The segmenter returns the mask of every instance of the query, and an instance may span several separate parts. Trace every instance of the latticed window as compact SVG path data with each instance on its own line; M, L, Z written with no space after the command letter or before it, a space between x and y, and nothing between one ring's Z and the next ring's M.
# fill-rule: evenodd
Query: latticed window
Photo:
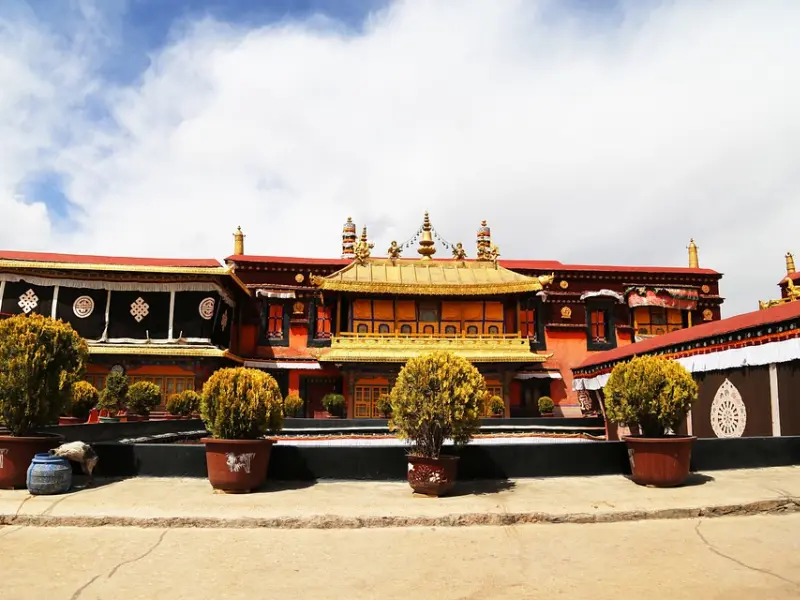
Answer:
M683 328L683 315L681 311L677 309L669 309L661 307L636 307L634 314L634 318L637 335L648 336L662 335Z
M315 339L329 339L331 336L332 327L331 326L331 307L319 305L316 305Z
M589 312L589 325L591 340L596 343L608 343L608 328L607 311L604 309L594 309Z
M382 416L376 408L376 404L381 395L390 393L388 385L355 385L355 397L354 406L355 418L381 418Z
M192 376L166 376L144 375L134 375L129 377L130 384L142 381L147 381L158 385L161 390L161 402L158 409L161 410L165 409L167 399L172 395L187 390L195 390L195 378Z
M278 340L283 339L284 335L283 327L284 321L284 307L280 304L270 304L268 308L268 313L266 327L266 338Z
M525 307L520 310L520 332L522 337L536 340L537 336L536 311L533 307Z

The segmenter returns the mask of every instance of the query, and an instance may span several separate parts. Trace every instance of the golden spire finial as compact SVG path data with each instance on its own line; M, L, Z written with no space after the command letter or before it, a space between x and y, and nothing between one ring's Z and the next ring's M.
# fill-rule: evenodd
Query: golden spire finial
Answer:
M699 268L698 248L692 238L690 241L688 248L689 264L689 268Z
M786 265L787 275L792 274L796 272L794 258L791 252L787 252L785 256L786 261Z
M233 254L239 256L244 254L244 241L245 235L242 231L240 226L238 226L236 232L232 235L234 235L234 250Z
M435 243L433 239L431 231L432 229L428 213L425 210L423 224L422 233L420 241L420 246L417 251L422 256L422 260L431 260L432 255L436 253Z

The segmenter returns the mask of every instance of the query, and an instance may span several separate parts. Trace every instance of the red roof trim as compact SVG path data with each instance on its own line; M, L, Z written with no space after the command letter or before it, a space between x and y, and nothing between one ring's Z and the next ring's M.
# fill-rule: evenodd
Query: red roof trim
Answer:
M684 267L590 265L572 265L550 260L522 260L511 259L499 261L500 265L511 270L530 270L540 272L546 271L573 272L585 271L590 272L618 272L685 275L689 274L698 275L721 276L719 272L709 269L699 269ZM245 255L233 255L226 258L226 262L247 263L264 263L281 264L347 266L351 263L352 259L330 258L332 259L267 256Z
M800 317L800 301L786 303L773 307L727 318L680 330L674 332L610 350L597 353L584 360L576 369L582 369L606 363L616 362L637 355L645 354L691 342L696 342L717 336L736 332L747 329L774 324Z
M93 265L110 265L166 267L201 268L205 267L218 268L223 266L215 259L185 259L163 258L116 257L108 256L64 254L57 253L27 252L0 250L0 260L35 262L67 263Z
M784 275L778 283L778 285L782 287L786 286L786 281L787 277L791 278L794 283L800 282L800 272L797 272L785 275Z

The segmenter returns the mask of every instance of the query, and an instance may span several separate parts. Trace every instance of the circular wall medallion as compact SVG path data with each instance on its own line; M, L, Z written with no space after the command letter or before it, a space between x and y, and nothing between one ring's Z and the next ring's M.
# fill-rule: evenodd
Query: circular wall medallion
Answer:
M561 280L559 285L562 289L566 289L569 287L569 283L565 280Z
M73 311L76 317L83 319L88 317L93 313L95 306L94 300L89 296L85 295L77 298L73 304Z
M211 320L214 314L215 302L215 298L209 297L201 301L199 305L199 313L201 317L205 320Z
M713 314L711 310L706 308L703 312L703 319L706 321L711 321L713 318Z
M302 283L305 279L305 276L301 273L297 273L295 277L295 281L298 283Z
M712 429L718 438L742 437L746 426L746 407L738 390L727 378L721 385L717 391L711 406L710 415Z
M119 374L123 374L126 372L125 371L124 367L120 364L116 364L111 367L110 372L113 373Z
M708 294L710 292L710 288L709 286L704 284L701 288L701 290L704 294Z
M563 319L570 319L572 314L572 311L570 307L566 306L563 306L560 312Z

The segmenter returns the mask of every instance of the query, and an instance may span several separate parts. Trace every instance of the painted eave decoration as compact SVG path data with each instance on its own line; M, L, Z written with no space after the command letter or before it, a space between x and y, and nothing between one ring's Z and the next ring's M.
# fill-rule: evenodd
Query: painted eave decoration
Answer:
M671 287L638 286L626 288L625 294L629 307L656 307L686 310L695 310L699 299L699 289L692 287Z
M326 277L312 276L311 282L321 290L328 291L375 294L453 296L497 295L540 291L552 281L552 275L537 277L525 276L490 262L476 261L472 262L451 260L385 259L376 258L363 261L355 261L346 267Z
M330 349L319 357L319 362L338 363L356 362L383 363L402 363L412 358L428 352L446 350L475 363L542 363L550 359L553 355L532 352L528 339L517 337L479 338L464 338L401 336L356 335L352 336L333 336Z

